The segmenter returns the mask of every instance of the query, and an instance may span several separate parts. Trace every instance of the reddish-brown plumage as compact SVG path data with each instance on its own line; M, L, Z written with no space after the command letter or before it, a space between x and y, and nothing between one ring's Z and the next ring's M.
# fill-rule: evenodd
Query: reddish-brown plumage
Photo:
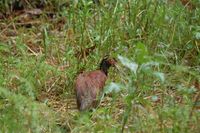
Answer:
M89 72L84 72L78 75L78 76L75 83L75 87L77 102L78 109L81 111L85 110L90 109L96 106L97 102L97 97L99 93L101 93L104 86L107 78L107 74L109 67L115 65L116 61L113 59L103 59L100 66L100 69L98 70L93 71Z

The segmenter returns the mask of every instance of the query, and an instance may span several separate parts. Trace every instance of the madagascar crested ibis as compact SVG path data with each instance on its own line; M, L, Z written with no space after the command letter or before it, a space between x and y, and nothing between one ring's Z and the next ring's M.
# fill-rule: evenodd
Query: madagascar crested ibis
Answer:
M75 87L77 103L77 106L80 111L89 110L97 106L97 102L98 94L102 92L104 86L108 75L108 70L111 66L115 66L116 65L116 61L114 58L110 58L106 57L101 61L99 70L89 71L91 72L84 72L78 75L75 82Z

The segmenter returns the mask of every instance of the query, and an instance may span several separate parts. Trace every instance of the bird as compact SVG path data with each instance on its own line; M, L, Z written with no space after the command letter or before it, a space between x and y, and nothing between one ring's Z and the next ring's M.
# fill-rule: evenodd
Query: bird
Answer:
M78 75L75 81L75 90L76 94L77 106L80 111L91 110L91 109L96 107L98 102L98 97L102 91L108 76L108 69L115 66L117 62L115 58L104 57L101 62L98 70L95 70L87 72L83 72Z

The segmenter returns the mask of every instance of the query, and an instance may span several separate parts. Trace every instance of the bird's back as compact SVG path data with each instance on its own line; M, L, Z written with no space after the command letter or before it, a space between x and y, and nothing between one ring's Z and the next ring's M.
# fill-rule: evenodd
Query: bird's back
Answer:
M107 76L101 70L97 70L92 72L87 72L79 74L79 75L76 80L75 87L76 91L77 103L78 107L80 110L84 110L89 109L95 106L96 106L97 95L102 91L104 84L105 86L105 82L107 78Z

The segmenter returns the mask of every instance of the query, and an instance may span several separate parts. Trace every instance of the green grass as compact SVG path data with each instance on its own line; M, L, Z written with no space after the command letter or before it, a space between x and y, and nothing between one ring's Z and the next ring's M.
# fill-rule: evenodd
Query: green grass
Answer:
M112 0L108 1L103 0L99 6L95 5L90 1L85 1L58 9L55 13L55 18L49 18L47 14L42 14L38 17L34 17L29 20L33 21L37 19L38 23L29 28L19 24L20 16L16 16L15 19L8 18L0 20L0 28L3 29L0 34L0 132L47 132L104 132L141 132L178 132L196 132L200 131L199 123L200 125L199 101L198 97L200 88L195 87L194 81L200 82L200 24L200 17L199 0L191 1L196 5L196 9L190 10L185 7L178 1L173 2L159 1ZM120 70L111 69L105 90L106 93L97 109L92 112L81 113L77 111L76 106L74 88L74 80L78 73L83 70L87 71L97 69L101 59L107 54L118 59ZM14 32L16 36L9 36L10 32ZM49 1L48 5L52 6L54 1ZM3 10L4 5L0 4ZM92 46L96 47L91 50Z

